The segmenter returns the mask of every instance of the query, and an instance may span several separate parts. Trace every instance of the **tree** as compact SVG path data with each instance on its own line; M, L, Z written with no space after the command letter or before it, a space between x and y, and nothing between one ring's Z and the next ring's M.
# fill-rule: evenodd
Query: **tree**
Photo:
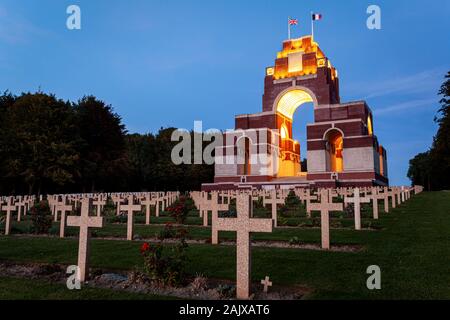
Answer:
M0 194L38 193L104 191L151 191L178 190L182 191L199 189L202 183L213 181L214 166L203 164L191 165L187 164L175 165L171 158L172 148L179 142L171 141L172 134L175 128L161 128L157 134L132 134L128 135L120 117L113 111L112 107L92 96L84 97L76 103L62 101L53 95L40 92L15 96L6 91L0 97ZM191 145L195 134L191 131ZM192 144L191 152L195 152Z
M9 178L8 170L6 162L9 156L4 146L6 142L5 138L7 134L5 128L4 119L9 108L14 104L17 99L18 98L10 93L10 92L6 91L0 97L0 192L10 192L14 191L14 183L13 179ZM9 190L5 187L11 185L13 190Z
M435 120L439 124L439 128L433 142L430 154L431 158L431 167L433 179L433 184L436 189L450 189L450 70L446 76L446 80L441 87L439 93L443 98L440 100L441 106L438 111L438 115Z
M424 152L426 153L421 153L417 155L412 159L410 160L409 165L409 169L407 175L410 180L411 180L413 185L420 185L424 186L427 190L431 190L431 163L430 152Z
M153 186L154 190L162 189L163 190L180 190L180 188L184 183L184 174L185 170L183 165L178 166L173 163L171 159L171 152L176 143L176 142L171 141L172 132L177 129L173 128L161 128L155 138L155 155L154 164L152 167Z
M77 129L75 125L74 116L70 103L59 100L54 96L39 92L34 94L29 93L23 94L15 100L13 104L9 106L3 117L2 128L2 149L6 157L4 163L4 169L6 173L6 177L24 183L28 186L28 194L36 191L40 195L44 182L59 187L73 183L76 175L79 156L77 149L79 138ZM5 99L11 102L11 96Z
M108 105L104 102L92 96L85 96L74 106L77 117L77 123L83 143L81 147L81 173L83 189L90 185L90 191L94 192L98 186L109 189L123 187L123 180L126 176L128 172L128 165L126 154L125 136L126 132L125 126L122 124L120 116L113 112L112 106Z
M446 75L445 80L440 89L438 94L442 96L440 102L441 106L435 119L436 122L439 126L437 133L434 138L432 146L429 152L419 154L410 160L410 166L408 172L408 176L411 180L413 184L419 184L423 185L429 190L435 190L450 189L450 70Z
M139 135L141 134L132 134L126 136L127 155L130 171L127 181L129 188L135 191L146 190L153 190L152 175L152 167L157 156L155 150L155 137L151 134Z

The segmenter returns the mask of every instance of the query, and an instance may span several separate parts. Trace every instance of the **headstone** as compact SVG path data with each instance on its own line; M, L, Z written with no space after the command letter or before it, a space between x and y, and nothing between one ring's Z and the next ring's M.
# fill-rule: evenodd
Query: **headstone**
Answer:
M357 230L361 230L361 214L360 210L361 206L361 203L369 203L370 199L367 197L361 197L360 194L360 189L358 188L354 188L354 195L352 198L347 196L344 198L344 202L347 203L353 203L354 205L354 209L355 229Z
M397 202L396 197L396 193L397 195L395 188L391 188L390 192L389 193L390 197L391 195L392 204L392 208L396 208Z
M144 200L141 201L141 205L145 206L146 212L146 225L149 225L150 223L150 217L151 209L151 205L155 205L155 200L151 198L151 195L147 195Z
M141 207L142 208L140 204L135 205L134 203L133 205L134 197L129 195L128 200L128 204L122 206L122 210L126 211L127 213L127 240L133 240L134 217L134 212L139 211L141 211Z
M116 206L116 215L119 216L121 212L121 204L123 201L120 196L117 196L112 199Z
M266 293L268 292L268 287L271 286L272 286L272 282L268 279L271 279L267 276L266 275L265 279L261 280L261 284L263 285L263 292Z
M19 197L19 201L15 203L17 212L17 221L19 222L21 221L22 209L23 211L24 216L26 212L26 204L22 197Z
M159 217L160 213L160 204L161 200L158 194L155 199L155 216L158 217Z
M311 217L311 200L317 200L317 196L315 195L311 195L311 190L306 188L304 198L306 202L306 212L308 217Z
M379 187L372 187L372 191L370 195L366 197L372 199L373 209L373 219L377 220L379 219L378 200L380 199L384 199L384 195L379 193L378 188Z
M383 193L384 205L384 209L385 213L389 213L389 192L388 187L383 187Z
M61 212L60 227L60 238L64 238L65 236L65 230L67 217L67 213L70 213L72 210L72 205L67 205L63 203L56 205L56 212L60 211Z
M322 189L320 195L320 203L310 203L310 209L313 211L321 211L321 245L323 249L329 250L330 248L329 221L329 211L343 211L343 203L334 203L330 202L329 193L328 189Z
M5 235L9 235L11 230L11 213L12 211L16 211L16 204L15 206L13 197L9 197L7 200L7 202L6 206L3 206L1 210L6 211L5 231Z
M237 214L237 218L217 218L217 230L230 231L236 231L237 247L237 264L236 268L237 272L236 279L236 291L238 299L248 299L250 294L251 259L251 251L250 232L272 232L273 226L273 219L264 219L250 218L252 207L251 195L247 194L239 194L236 200Z
M280 204L284 204L285 202L286 201L282 198L279 198L276 190L272 190L270 193L270 197L268 200L265 196L263 199L263 205L269 204L271 205L272 213L272 218L274 221L274 227L277 227L277 205Z
M218 215L219 211L226 211L229 209L229 205L224 203L220 204L218 202L218 194L214 192L212 195L212 203L216 205L211 206L212 218L212 222L211 226L212 234L212 238L211 243L214 244L218 244L218 234L217 223Z
M106 205L106 200L103 200L100 195L97 200L93 201L93 204L96 208L98 218L99 217L101 216L101 212L104 205Z
M90 234L90 228L103 228L103 217L99 217L89 216L90 208L92 204L92 199L88 198L81 199L81 216L67 216L67 225L70 226L79 227L80 229L79 239L78 262L79 271L78 278L79 282L85 282L88 275L89 267L89 256Z

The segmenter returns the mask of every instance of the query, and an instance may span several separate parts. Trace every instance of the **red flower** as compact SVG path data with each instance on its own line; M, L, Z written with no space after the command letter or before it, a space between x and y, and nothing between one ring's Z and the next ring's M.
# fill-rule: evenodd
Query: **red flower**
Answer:
M150 248L150 244L146 242L141 246L140 252L141 250L141 253L143 253L149 250Z

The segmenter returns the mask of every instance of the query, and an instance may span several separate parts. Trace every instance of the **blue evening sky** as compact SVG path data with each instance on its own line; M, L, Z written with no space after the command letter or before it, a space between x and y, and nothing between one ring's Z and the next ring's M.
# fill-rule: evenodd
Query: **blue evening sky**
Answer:
M344 1L220 0L168 0L128 1L2 0L0 4L0 91L8 89L14 93L41 89L65 99L75 100L86 94L92 94L110 103L121 116L130 132L156 132L162 125L193 129L193 120L203 120L205 128L229 129L234 127L234 114L260 112L265 67L273 65L276 53L287 36L286 20L288 16L299 18L299 26L292 30L295 37L310 33L310 10L323 14L323 20L316 23L316 40L339 72L342 101L365 99L374 112L374 132L388 151L389 171L392 184L409 184L406 174L409 159L430 146L437 127L433 121L438 105L437 92L445 74L450 68L450 0L413 1L349 0ZM72 4L80 5L82 13L82 30L71 31L66 28L66 7ZM366 29L366 10L369 4L378 4L382 11L382 30L376 31ZM304 142L304 124L312 120L312 106L304 105L295 114L296 138Z

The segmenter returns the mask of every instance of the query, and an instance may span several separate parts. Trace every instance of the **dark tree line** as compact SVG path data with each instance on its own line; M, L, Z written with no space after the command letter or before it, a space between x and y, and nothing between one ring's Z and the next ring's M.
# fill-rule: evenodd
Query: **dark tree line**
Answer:
M176 142L171 142L171 135L175 128L161 128L157 134L128 134L120 116L114 112L111 106L91 96L84 97L75 103L59 99L53 95L40 92L34 93L23 93L18 96L6 91L0 98L0 194L35 194L71 192L93 192L175 190L181 191L199 189L201 183L213 181L213 167L206 165L174 165L171 160L171 151Z
M439 91L439 95L442 97L440 101L441 106L435 119L439 127L432 144L431 148L427 151L419 154L410 160L408 175L414 185L422 185L428 190L437 190L450 189L450 70L445 77L446 78Z

